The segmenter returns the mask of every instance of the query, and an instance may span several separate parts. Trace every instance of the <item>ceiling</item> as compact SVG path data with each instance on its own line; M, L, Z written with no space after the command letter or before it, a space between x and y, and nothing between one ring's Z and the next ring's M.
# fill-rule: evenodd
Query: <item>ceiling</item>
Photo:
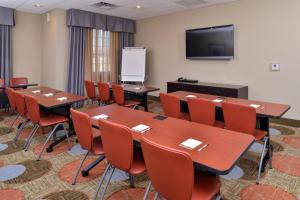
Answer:
M34 13L39 13L39 14L47 12L55 8L68 9L73 8L95 12L110 15L139 20L140 19L162 15L177 12L188 10L211 5L230 2L238 0L0 0L0 6L13 8L17 10ZM101 1L108 3L116 5L117 7L109 10L98 8L92 5L96 3L103 2ZM142 8L138 9L135 7L139 4ZM36 6L40 4L40 7Z

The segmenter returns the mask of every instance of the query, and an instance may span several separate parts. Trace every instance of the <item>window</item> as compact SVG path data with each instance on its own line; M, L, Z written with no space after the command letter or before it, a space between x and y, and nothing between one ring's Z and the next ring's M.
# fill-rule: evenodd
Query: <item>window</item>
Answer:
M92 69L94 73L110 73L111 69L110 62L110 32L108 31L99 30L93 29L92 34L92 40L93 38L92 45Z

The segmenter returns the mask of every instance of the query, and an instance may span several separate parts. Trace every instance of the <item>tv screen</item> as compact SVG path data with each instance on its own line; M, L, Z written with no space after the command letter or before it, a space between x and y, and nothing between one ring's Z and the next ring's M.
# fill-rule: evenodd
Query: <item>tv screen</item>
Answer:
M227 25L225 26L221 26L205 28L189 30L186 30L186 58L189 59L233 59L234 55L234 25Z

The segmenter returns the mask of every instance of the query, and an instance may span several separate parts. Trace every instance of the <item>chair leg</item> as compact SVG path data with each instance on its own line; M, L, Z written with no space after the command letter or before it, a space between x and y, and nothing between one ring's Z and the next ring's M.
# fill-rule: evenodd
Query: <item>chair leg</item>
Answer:
M269 152L269 168L272 169L272 147L270 143L270 140L269 143L269 148L268 146L269 150L268 148Z
M113 174L115 170L114 166L112 169L113 169L106 184L104 189L100 197L100 200L103 200L104 198L105 193L109 184Z
M26 142L25 143L24 147L23 147L25 151L27 151L34 136L39 128L39 127L38 123L37 125L35 125L30 134Z
M64 124L62 122L61 126L62 124L64 131L67 138L68 143L70 144L69 134L68 133Z
M134 109L134 110L138 108L138 105L134 105L132 109Z
M259 184L261 173L262 163L263 165L263 159L265 154L266 146L268 139L266 136L264 139L264 143L262 152L259 165L258 173L257 177L256 184Z
M151 187L151 181L149 181L149 182L144 195L143 200L147 200L148 199L148 195Z
M13 141L16 142L18 139L23 129L26 125L28 121L27 119L24 121L23 121L20 127L17 131L16 135Z
M17 114L17 115L9 127L8 132L8 134L11 130L13 126L16 121L20 116L20 114Z
M154 198L154 200L157 200L159 195L158 191L157 193L156 191Z
M134 182L134 176L130 174L129 173L130 187L133 188L135 187Z
M81 168L89 153L89 150L85 155L81 162L75 175L73 179L72 185L75 185L76 184L76 180L79 174Z
M107 173L111 166L109 163L105 170L97 187L93 200L96 200L100 189L101 189L102 184Z
M45 142L43 146L41 151L40 152L38 156L37 161L39 161L44 151L49 140L51 139L52 135L54 135L57 128L61 125L63 124L57 124L50 133Z

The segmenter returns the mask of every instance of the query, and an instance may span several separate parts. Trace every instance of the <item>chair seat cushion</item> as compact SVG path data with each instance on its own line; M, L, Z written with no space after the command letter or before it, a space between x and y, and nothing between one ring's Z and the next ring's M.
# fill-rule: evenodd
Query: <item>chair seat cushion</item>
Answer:
M129 173L132 175L136 175L144 172L145 170L146 172L146 168L144 160L143 155L141 148L135 147L134 148L133 160L131 170L130 168Z
M262 140L267 134L267 132L265 131L261 131L263 130L256 129L254 135L252 136L254 136L256 141Z
M123 106L127 107L131 107L137 105L141 105L142 103L138 101L130 100L126 100Z
M59 123L67 122L68 120L67 118L59 115L49 114L47 115L41 116L40 120L39 125L43 127L55 125Z
M221 183L218 177L213 177L213 176L206 173L203 173L199 171L195 170L194 175L194 188L193 192L192 197L193 200L200 200L198 199L205 200L210 200L217 195L220 191Z
M220 121L216 120L214 126L220 128L224 129L223 128L225 127L225 123Z

